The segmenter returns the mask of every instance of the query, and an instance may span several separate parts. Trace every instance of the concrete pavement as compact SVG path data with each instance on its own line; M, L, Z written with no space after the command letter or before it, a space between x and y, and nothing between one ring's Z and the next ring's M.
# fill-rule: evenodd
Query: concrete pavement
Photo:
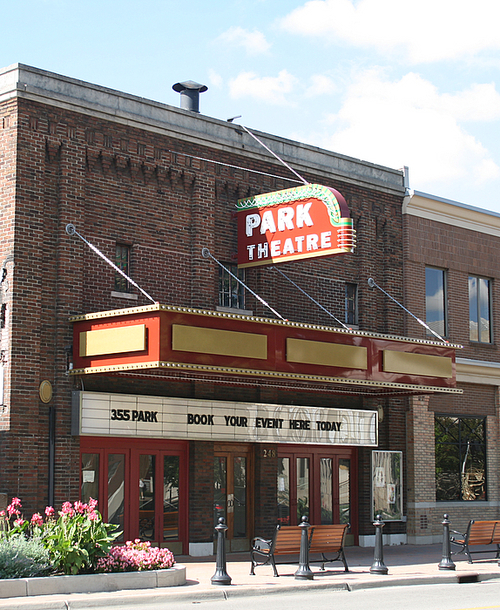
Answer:
M180 601L222 600L242 595L268 595L305 587L310 589L351 590L366 588L441 583L464 583L495 579L500 580L500 567L494 553L475 555L473 565L469 564L463 555L451 556L456 570L439 570L438 566L442 557L442 545L402 545L383 547L384 564L388 567L388 575L370 574L370 568L373 562L373 548L349 547L345 551L350 571L346 574L340 562L328 565L323 573L318 564L311 564L314 580L295 580L294 574L298 567L297 563L278 565L279 578L274 578L271 566L256 567L256 576L249 576L250 565L249 553L228 554L226 570L232 580L230 585L211 585L211 579L216 569L215 557L206 558L176 557L177 562L186 566L186 584L174 587L100 593L72 594L14 598L0 600L0 609L19 610L70 610L114 607L119 608L152 606L156 604Z

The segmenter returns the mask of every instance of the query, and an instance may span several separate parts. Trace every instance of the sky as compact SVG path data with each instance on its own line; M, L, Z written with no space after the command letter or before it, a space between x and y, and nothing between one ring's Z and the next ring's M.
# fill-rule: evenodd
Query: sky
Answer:
M179 94L171 90L174 83L191 79L209 87L200 97L200 113L223 120L241 115L235 122L257 131L266 132L395 169L409 167L410 189L500 213L500 2L494 0L274 0L86 0L18 0L2 6L2 32L0 38L0 66L21 63L179 107Z

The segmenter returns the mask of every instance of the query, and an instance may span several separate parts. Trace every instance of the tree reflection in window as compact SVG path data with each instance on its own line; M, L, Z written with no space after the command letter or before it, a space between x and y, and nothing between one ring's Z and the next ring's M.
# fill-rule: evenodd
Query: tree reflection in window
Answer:
M486 500L486 459L485 420L481 418L468 418L437 416L435 420L435 451L436 483L436 501L477 500Z

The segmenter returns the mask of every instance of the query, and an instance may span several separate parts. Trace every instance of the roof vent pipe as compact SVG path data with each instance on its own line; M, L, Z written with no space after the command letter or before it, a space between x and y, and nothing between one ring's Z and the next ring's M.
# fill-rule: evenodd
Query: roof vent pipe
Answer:
M208 90L207 86L191 81L184 82L180 82L173 85L173 90L180 93L181 101L181 109L188 110L194 112L199 113L199 94Z

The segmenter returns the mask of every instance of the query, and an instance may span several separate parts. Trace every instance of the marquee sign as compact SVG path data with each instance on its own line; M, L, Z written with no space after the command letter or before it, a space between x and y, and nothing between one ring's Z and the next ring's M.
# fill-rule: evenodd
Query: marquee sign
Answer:
M222 401L74 391L73 398L72 434L78 435L163 438L174 439L264 443L288 443L363 446L377 447L378 416L376 411Z
M341 253L353 252L355 247L355 232L344 197L335 189L315 184L308 184L302 186L239 200L237 204L238 216L238 264L240 268L272 264Z

